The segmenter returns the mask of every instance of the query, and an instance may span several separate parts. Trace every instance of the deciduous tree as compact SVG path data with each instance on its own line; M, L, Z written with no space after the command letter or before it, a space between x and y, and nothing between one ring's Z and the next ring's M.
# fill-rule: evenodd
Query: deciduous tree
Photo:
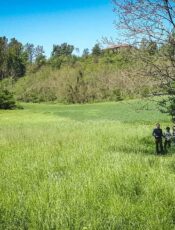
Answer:
M174 53L175 45L175 38L174 34L175 28L175 0L122 0L124 1L113 0L114 6L114 11L117 15L116 27L120 36L124 41L129 43L139 48L140 48L141 42L143 46L143 39L148 42L148 48L147 46L148 53L144 52L140 52L140 49L137 50L136 57L141 60L143 64L142 73L147 77L153 77L162 88L163 92L166 92L170 95L174 97L175 95L175 57ZM154 54L157 46L161 52ZM165 46L169 49L161 49L161 47L165 47Z

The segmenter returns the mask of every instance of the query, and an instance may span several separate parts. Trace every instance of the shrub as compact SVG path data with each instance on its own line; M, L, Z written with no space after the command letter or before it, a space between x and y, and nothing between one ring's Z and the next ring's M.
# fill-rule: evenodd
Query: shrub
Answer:
M16 104L15 100L13 96L13 93L9 91L6 89L1 89L0 92L0 109L12 109L16 108Z

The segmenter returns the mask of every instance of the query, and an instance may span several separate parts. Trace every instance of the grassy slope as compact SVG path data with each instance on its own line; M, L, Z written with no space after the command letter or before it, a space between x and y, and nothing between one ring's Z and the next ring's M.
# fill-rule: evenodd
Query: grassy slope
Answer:
M132 102L106 103L87 105L70 105L72 106L37 104L24 104L24 110L18 111L0 111L0 167L1 171L0 212L0 228L6 229L107 229L175 229L175 158L173 154L163 157L155 157L153 141L150 135L155 122L160 121L166 126L169 122L169 118L156 111L154 105L149 106L149 111L142 111L143 104L139 101Z

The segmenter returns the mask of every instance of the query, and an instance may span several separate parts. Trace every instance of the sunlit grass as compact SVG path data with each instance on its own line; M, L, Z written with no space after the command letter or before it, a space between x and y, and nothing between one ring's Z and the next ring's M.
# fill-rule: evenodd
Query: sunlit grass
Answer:
M137 100L133 102L105 103L90 105L74 105L68 106L60 105L32 104L24 105L24 110L16 111L0 111L0 167L1 171L0 212L0 229L7 229L137 229L175 229L175 166L174 147L165 157L157 157L154 153L154 144L151 134L155 122L161 121L163 126L169 124L170 118L159 113L152 104L149 111L141 111Z

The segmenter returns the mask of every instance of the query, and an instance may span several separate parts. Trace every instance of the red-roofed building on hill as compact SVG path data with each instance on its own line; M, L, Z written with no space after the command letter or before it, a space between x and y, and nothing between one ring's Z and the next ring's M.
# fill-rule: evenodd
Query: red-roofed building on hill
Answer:
M117 52L121 50L124 50L133 48L134 47L128 44L115 44L117 45L113 44L115 45L109 45L106 49L105 47L104 51L108 51Z

